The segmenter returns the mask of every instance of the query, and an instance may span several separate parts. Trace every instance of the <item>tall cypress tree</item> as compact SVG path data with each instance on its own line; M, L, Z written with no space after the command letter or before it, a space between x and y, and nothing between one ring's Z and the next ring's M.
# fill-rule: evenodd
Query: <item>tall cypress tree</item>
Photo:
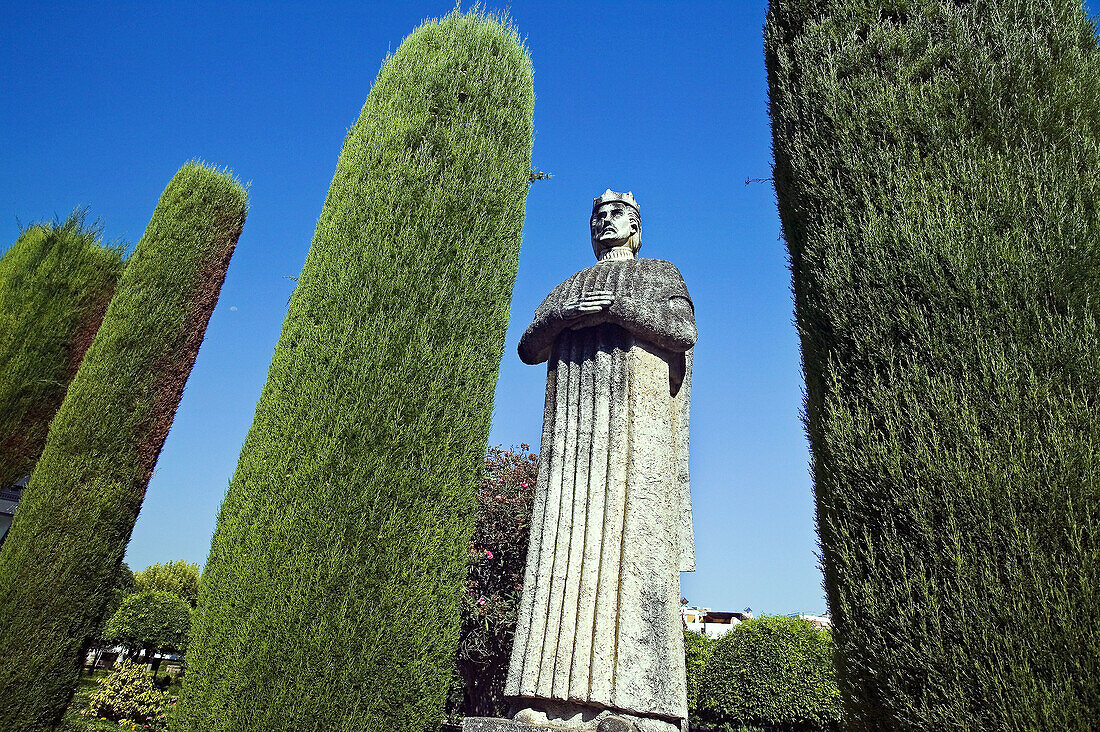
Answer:
M853 729L1093 730L1100 707L1100 528L1100 408L1100 54L1094 27L1076 0L772 0L765 33L778 203L790 257L807 388L806 409L825 582L835 627L841 685Z
M520 242L532 147L533 89L529 58L512 27L493 18L457 12L416 29L383 65L358 119L346 139L304 268L295 290L260 401L218 521L200 595L187 662L188 672L174 727L181 730L377 730L421 732L440 720L458 633L458 603L473 515L473 494L484 455Z
M28 732L51 729L58 723L74 691L84 650L113 594L114 582L149 480L200 345L245 218L246 193L230 176L196 164L187 164L170 181L126 267L98 331L49 430L46 445L23 496L0 558L0 728L7 732Z
M81 214L74 214L60 224L36 224L27 228L0 259L0 487L11 485L31 472L44 446L47 430L84 355L99 326L124 265L121 247L101 245L98 230L85 227Z

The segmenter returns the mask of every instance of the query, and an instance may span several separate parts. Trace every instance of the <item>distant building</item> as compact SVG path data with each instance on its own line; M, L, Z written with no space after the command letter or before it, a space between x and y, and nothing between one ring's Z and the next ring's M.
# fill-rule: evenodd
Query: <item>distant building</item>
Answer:
M681 616L686 630L693 632L704 633L711 638L717 638L729 632L737 625L753 616L751 611L739 612L715 611L708 608L686 606L681 606Z
M747 608L742 612L715 611L709 608L681 605L681 616L686 630L698 633L705 633L708 637L715 639L729 632L743 621L754 617L751 609ZM831 620L828 614L793 613L788 617L796 617L811 623L821 630L831 630Z
M23 489L29 481L29 477L25 477L9 488L0 488L0 547L3 544L11 525L14 514L22 493Z
M808 621L823 630L831 630L831 620L828 614L819 615L804 613L798 613L793 616Z

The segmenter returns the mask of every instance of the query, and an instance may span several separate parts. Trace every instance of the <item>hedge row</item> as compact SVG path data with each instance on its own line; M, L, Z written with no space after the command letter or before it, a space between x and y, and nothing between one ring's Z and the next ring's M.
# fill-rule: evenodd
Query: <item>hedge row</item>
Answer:
M83 217L76 213L62 223L33 225L27 228L0 259L0 487L7 487L30 474L42 451L49 426L102 319L124 265L121 247L101 245L99 231L84 226Z
M245 218L246 193L229 175L189 163L169 183L128 263L98 331L51 426L45 448L26 489L0 556L0 728L7 732L27 732L51 729L59 722L76 686L83 649L97 631L113 592L114 582L150 477L200 345Z
M377 730L421 732L440 720L457 640L459 595L464 580L475 489L484 454L516 267L530 170L533 96L530 61L513 28L492 18L457 12L415 30L385 62L356 123L348 133L303 272L298 281L253 422L219 517L202 584L175 729L208 732L250 730Z
M1092 619L1100 602L1100 450L1100 56L1095 29L1078 0L772 0L765 30L778 202L790 258L807 388L806 411L827 591L839 649L839 678L854 729L1094 730L1100 702L1100 625Z

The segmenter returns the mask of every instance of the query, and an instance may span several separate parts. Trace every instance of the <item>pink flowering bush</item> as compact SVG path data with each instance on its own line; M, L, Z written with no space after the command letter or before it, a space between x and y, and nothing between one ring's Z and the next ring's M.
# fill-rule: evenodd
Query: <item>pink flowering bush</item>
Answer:
M504 714L503 690L523 583L532 500L536 481L538 458L525 443L517 451L493 447L488 450L478 493L476 525L469 544L468 573L462 608L461 634L456 660L456 687L448 704L450 716L491 716Z

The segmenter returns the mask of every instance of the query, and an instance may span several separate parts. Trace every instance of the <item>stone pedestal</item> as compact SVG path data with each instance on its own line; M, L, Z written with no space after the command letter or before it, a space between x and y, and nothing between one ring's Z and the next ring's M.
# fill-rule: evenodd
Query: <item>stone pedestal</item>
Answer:
M558 715L538 715L539 719L528 721L489 717L465 717L462 723L462 732L689 732L690 729L685 719L678 725L670 721L614 713L609 710L605 710L597 716L586 715L569 718Z
M564 726L527 724L510 719L483 717L468 717L463 720L462 732L577 732L576 728ZM637 732L637 728L630 723L617 717L605 720L599 728L601 732ZM679 731L673 725L668 724L669 729Z
M507 719L488 717L465 717L462 722L462 732L546 732L546 727L530 725Z

